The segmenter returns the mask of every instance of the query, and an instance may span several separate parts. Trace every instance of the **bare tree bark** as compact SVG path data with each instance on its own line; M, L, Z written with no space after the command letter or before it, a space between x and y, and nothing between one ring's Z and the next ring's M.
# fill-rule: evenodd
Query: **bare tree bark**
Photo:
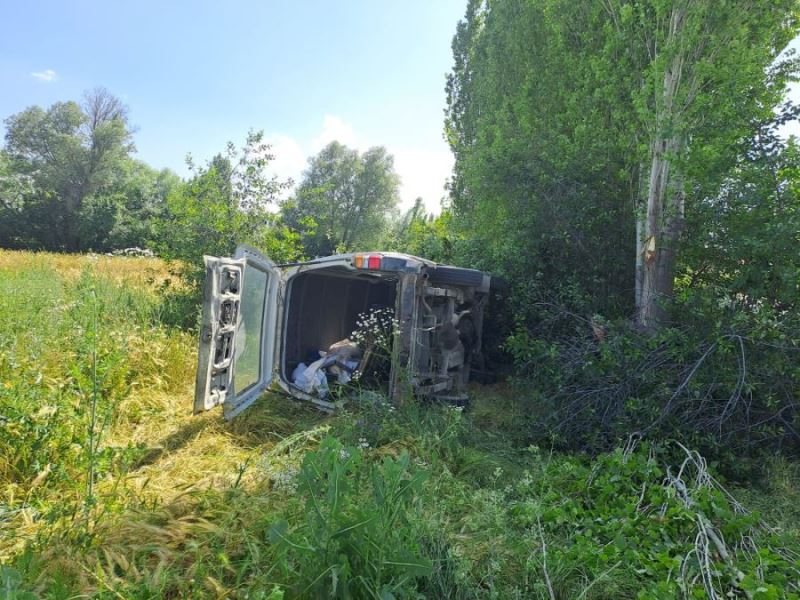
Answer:
M636 206L636 229L635 246L636 250L635 257L635 307L639 307L641 303L642 290L644 275L644 259L643 244L644 218L639 215L642 209L640 206Z
M651 160L647 189L646 210L637 214L637 231L636 314L637 322L646 329L656 328L665 316L663 302L672 296L677 246L683 226L684 202L683 192L680 186L681 178L673 163L684 148L680 125L681 109L676 100L684 69L684 52L676 42L687 14L684 7L677 7L672 11L668 45L677 49L665 69L662 88L657 93L655 108L656 131L650 148Z

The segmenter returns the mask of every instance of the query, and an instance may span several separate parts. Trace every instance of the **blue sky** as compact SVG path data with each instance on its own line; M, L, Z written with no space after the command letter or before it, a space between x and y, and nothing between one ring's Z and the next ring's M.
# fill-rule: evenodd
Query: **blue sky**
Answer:
M0 121L34 103L45 107L58 100L79 99L83 91L102 84L130 106L139 158L158 168L168 167L186 176L185 155L190 152L201 162L224 148L228 139L241 144L249 128L264 129L275 150L274 173L298 180L309 156L333 138L362 150L372 145L385 145L394 156L402 182L402 206L407 207L420 195L430 210L437 212L453 158L442 136L445 76L452 63L450 44L458 20L462 17L467 0L338 0L193 2L164 0L127 2L75 0L70 2L0 0ZM792 122L785 130L800 135L800 125ZM800 86L794 85L790 96L800 102Z
M333 138L360 149L383 144L396 156L396 167L404 182L401 192L404 207L420 194L430 209L437 210L453 160L442 135L445 75L452 64L450 43L466 0L280 1L180 2L0 1L0 118L4 119L32 104L47 106L58 100L79 99L85 90L102 84L130 106L138 157L157 168L168 167L185 176L185 156L189 151L198 160L208 159L229 141L242 142L249 128L264 129L276 152L275 171L283 177L300 175L308 157Z

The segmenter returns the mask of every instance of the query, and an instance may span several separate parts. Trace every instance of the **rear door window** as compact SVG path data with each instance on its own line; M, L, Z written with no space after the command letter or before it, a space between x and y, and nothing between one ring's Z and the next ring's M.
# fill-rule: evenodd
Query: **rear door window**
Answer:
M262 334L268 294L269 273L252 266L246 267L241 299L241 307L242 317L238 328L235 367L235 383L240 392L244 392L260 381L262 373L262 357L264 341Z

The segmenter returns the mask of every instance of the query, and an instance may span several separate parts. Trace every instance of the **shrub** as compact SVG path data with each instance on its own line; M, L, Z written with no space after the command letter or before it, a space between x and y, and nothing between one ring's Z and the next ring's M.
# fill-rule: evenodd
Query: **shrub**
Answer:
M450 583L449 598L584 598L605 599L628 598L796 598L800 581L791 538L763 525L758 514L746 511L715 479L700 455L676 444L660 447L633 444L599 456L591 462L567 456L544 455L535 447L530 448L526 472L509 478L496 469L494 486L470 489L462 480L444 477L437 489L441 509L435 519L449 542L443 550Z
M433 564L421 554L412 520L426 472L411 469L407 452L396 458L386 457L378 464L368 462L359 447L345 447L335 438L328 437L321 442L319 449L306 455L298 477L298 488L305 498L304 512L298 525L291 527L287 521L281 521L270 527L269 538L279 551L278 566L295 597L372 598L412 597L415 579L430 574Z
M800 439L795 391L800 384L800 322L790 313L781 313L768 306L744 307L735 303L721 303L704 294L687 294L679 306L680 320L654 334L645 334L625 322L607 323L601 317L585 318L554 306L541 305L539 324L534 328L518 326L505 345L521 369L530 374L517 382L526 389L533 410L529 426L533 436L554 436L562 447L596 452L617 446L635 432L654 438L675 437L713 457L735 463L736 459L764 450L780 450L790 455L800 450Z

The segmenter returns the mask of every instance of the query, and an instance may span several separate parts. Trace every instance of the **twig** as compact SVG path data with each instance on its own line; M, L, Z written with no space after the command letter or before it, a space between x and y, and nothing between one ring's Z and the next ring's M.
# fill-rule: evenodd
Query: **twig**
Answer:
M542 551L542 567L546 585L548 589L550 600L556 600L556 598L552 585L547 566L547 549L539 516L537 514L537 520L538 530L540 538Z
M579 596L577 596L576 600L582 600L586 595L591 588L597 583L603 579L615 569L622 564L622 561L619 561L602 573L596 578L585 588L584 588Z

